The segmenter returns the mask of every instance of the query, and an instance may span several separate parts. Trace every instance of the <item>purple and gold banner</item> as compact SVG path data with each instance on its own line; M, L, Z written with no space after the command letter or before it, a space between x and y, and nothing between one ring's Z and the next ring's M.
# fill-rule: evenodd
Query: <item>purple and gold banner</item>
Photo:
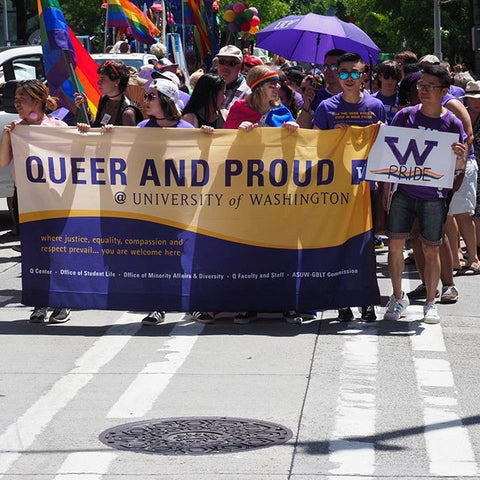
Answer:
M252 132L216 131L212 136L193 129L160 129L117 127L110 133L81 134L74 128L17 126L12 134L21 223L24 304L107 309L151 310L258 311L310 310L379 303L372 238L369 183L362 181L369 150L377 132L378 126L328 131L300 130L292 134L281 128L259 128Z

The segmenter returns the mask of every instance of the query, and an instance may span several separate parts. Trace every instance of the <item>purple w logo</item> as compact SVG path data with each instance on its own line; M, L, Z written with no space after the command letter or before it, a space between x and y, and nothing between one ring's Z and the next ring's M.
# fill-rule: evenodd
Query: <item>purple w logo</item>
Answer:
M400 165L405 165L410 155L413 155L414 160L417 165L423 166L432 149L438 145L438 141L425 140L425 148L421 154L420 153L415 139L411 139L404 154L402 154L399 150L396 145L400 139L397 137L389 137L385 136L385 141L388 145L393 153L396 159Z

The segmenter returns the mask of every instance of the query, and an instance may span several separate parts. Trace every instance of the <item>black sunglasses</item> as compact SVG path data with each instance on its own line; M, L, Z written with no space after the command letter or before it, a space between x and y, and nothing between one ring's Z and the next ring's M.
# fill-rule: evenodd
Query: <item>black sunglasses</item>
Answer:
M241 63L234 60L232 60L218 59L218 63L221 65L227 65L231 67L233 67Z
M157 98L157 95L152 93L145 93L144 95L144 99L147 100L151 101L155 98Z

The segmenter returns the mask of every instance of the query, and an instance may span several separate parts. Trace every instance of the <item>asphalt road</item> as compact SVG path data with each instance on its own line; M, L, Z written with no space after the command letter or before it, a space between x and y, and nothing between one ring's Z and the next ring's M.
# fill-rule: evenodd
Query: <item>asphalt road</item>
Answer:
M182 313L168 314L164 325L141 327L142 312L74 311L70 322L63 325L35 325L27 322L31 309L21 304L21 256L3 236L0 242L0 478L20 480L137 480L141 479L200 480L267 480L480 478L480 418L479 295L480 277L457 278L461 298L456 305L440 305L441 325L421 324L421 303L412 306L407 317L397 322L378 321L370 325L361 322L337 323L333 310L319 313L316 319L295 326L274 318L259 319L248 325L235 325L228 317L208 326L190 322ZM215 455L183 456L152 455L112 449L100 442L98 437L105 429L130 422L173 417L237 417L277 423L291 430L293 435L286 444L267 448ZM384 305L391 289L386 273L386 249L377 253L379 282ZM414 269L404 277L407 291L419 284ZM0 235L9 229L7 213L0 211ZM377 312L380 318L384 308L378 307Z

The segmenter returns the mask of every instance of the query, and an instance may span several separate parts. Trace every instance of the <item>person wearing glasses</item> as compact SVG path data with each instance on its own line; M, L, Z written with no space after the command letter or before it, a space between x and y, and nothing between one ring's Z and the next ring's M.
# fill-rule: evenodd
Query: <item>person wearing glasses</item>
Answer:
M319 105L322 101L335 95L341 93L342 89L337 74L337 64L338 60L346 51L338 49L333 49L326 53L324 59L324 64L320 65L320 69L324 77L325 87L316 86L312 76L307 75L302 82L301 86L303 101L301 112L297 119L300 127L309 129L313 128L313 121L314 113Z
M388 263L393 292L388 301L383 319L394 321L403 316L409 304L408 296L402 290L402 276L404 268L403 247L417 217L425 262L423 276L426 289L426 298L423 310L423 321L431 325L441 322L435 302L441 272L440 247L442 240L448 208L448 199L452 190L432 187L398 184L395 190L391 184L385 184L383 199L384 209L388 210L386 234L389 238L389 250ZM393 118L392 125L403 127L454 133L458 134L458 141L452 144L452 150L456 157L454 190L458 188L463 180L468 152L467 137L461 120L441 103L450 86L450 77L448 71L440 65L425 64L417 87L421 104L403 109Z
M95 119L90 119L90 125L80 123L76 126L83 132L88 131L90 126L95 127L99 127L109 125L135 126L143 117L141 111L135 106L131 102L125 95L129 80L131 74L127 66L122 62L107 60L98 68L97 72L99 76L98 81L98 86L102 95L99 102ZM88 114L91 117L86 96L77 92L75 94L75 104L78 108L82 103L86 105Z
M336 95L321 102L315 113L313 123L315 129L327 130L337 128L345 128L353 125L363 127L380 122L384 123L386 119L385 109L382 102L378 99L366 94L362 90L362 82L365 66L361 56L356 53L346 53L338 58L336 74L342 91ZM376 317L374 306L370 305L361 307L361 319L365 321L375 321ZM347 307L338 309L338 320L343 321L350 321L354 319L354 315L351 309ZM372 181L371 185L375 187Z
M390 124L393 118L399 109L398 84L401 79L401 72L396 62L388 59L380 64L377 70L377 76L380 86L380 90L372 94L372 96L381 100L385 107L387 123Z
M149 118L142 121L136 126L143 128L147 127L162 128L194 128L191 124L182 119L180 110L177 105L179 94L178 86L172 81L166 78L159 77L154 79L144 95L145 103L145 111ZM142 325L152 326L164 322L165 316L165 311L151 311L142 321Z
M218 75L224 78L226 84L225 99L222 108L228 111L235 102L248 96L251 92L245 78L242 74L243 55L240 49L233 45L226 45L220 49L214 60L216 65Z

